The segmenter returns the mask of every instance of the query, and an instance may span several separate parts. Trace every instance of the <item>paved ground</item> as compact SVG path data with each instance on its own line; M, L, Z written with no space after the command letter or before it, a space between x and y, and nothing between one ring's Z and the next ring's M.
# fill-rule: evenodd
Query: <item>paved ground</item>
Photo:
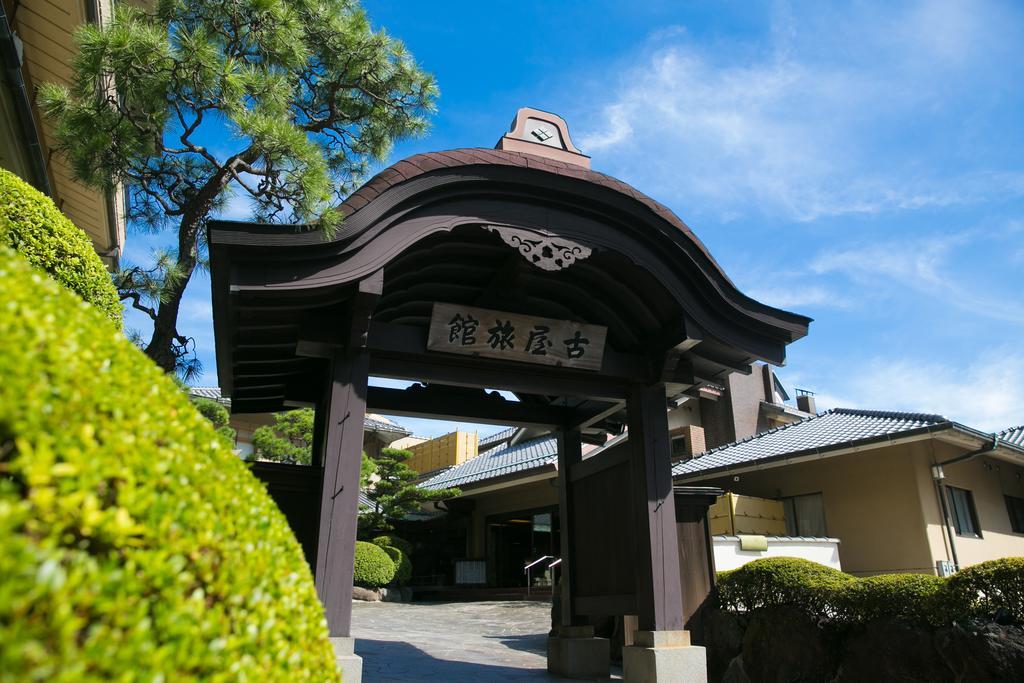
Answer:
M424 681L489 683L493 681L508 682L548 682L569 680L550 676L546 670L546 640L550 619L550 604L545 602L515 602L438 603L353 603L353 635L356 639L356 653L363 658L363 679L366 683Z

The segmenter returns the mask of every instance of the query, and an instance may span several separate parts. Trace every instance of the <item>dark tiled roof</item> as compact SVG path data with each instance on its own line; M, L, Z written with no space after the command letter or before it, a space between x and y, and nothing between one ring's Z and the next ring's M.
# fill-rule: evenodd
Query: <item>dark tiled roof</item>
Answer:
M364 430L374 432L385 432L395 434L408 435L412 432L397 423L382 416L374 414L367 414L364 418ZM190 397L204 398L216 401L228 407L231 405L231 398L222 397L220 387L189 387L188 392Z
M1024 448L1024 425L1009 428L1002 431L997 434L1001 442L1012 444L1019 447Z
M419 487L433 490L464 486L510 474L543 467L557 463L557 439L553 437L544 437L513 446L501 446L490 450L460 465L454 466L438 473L421 483Z
M945 427L953 424L941 415L846 409L835 409L812 417L767 431L740 441L707 451L697 458L676 463L673 468L673 476L681 478L753 463L884 439L891 435L904 435L908 432L940 426Z
M391 187L421 175L440 169L479 165L525 167L596 184L624 195L640 203L677 229L688 235L707 257L713 266L725 277L724 272L690 228L667 207L637 190L630 185L611 176L576 165L544 157L514 151L480 148L464 148L452 150L418 154L398 162L380 172L348 197L340 207L346 218L364 207L373 199Z

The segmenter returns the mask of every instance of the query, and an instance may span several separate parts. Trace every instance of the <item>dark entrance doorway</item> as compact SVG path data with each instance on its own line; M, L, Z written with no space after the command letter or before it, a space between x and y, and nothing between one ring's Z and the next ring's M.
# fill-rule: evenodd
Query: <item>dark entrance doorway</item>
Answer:
M747 367L755 359L781 364L786 344L806 334L809 319L760 304L739 292L688 227L666 208L618 180L589 170L589 161L572 146L563 120L538 110L522 110L497 150L465 150L417 155L382 172L344 202L345 223L329 241L316 229L220 222L211 224L209 237L219 380L235 412L273 412L297 405L317 406L315 462L323 474L317 527L315 575L332 637L348 637L363 414L369 409L386 414L429 416L554 429L557 433L561 574L561 634L575 638L596 615L635 615L640 632L680 631L684 624L666 409L669 401ZM629 442L584 461L581 442L628 430ZM407 390L367 387L369 375L422 382ZM551 135L542 143L531 142L531 130L541 125ZM485 386L513 391L518 402L485 391Z
M486 521L487 539L488 584L497 588L530 587L550 588L557 579L559 569L548 567L561 553L557 510L551 508L516 512L488 517ZM537 563L529 572L525 569L533 563Z

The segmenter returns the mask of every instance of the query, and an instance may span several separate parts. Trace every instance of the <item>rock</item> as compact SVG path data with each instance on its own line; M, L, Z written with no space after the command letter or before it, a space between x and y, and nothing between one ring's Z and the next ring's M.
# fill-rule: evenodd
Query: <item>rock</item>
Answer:
M777 607L753 611L743 639L743 670L752 683L784 683L828 681L831 677L831 663L824 633L810 618L797 609L782 607Z
M744 634L746 627L746 616L723 610L707 610L703 618L703 639L706 650L709 681L727 680L725 676L733 661L742 655ZM742 662L738 665L742 671Z
M934 646L933 633L928 629L911 627L894 622L876 621L869 624L846 639L836 677L836 681L841 683L867 681L935 682L954 681L953 675Z
M352 599L370 602L376 602L381 600L381 594L375 590L357 586L353 586L352 593Z
M721 679L721 683L751 683L743 667L743 660L742 656L736 656L729 663Z
M936 633L935 640L936 649L956 680L973 681L1001 681L1024 680L1024 631L1018 626L989 623L971 632L957 627L942 629Z

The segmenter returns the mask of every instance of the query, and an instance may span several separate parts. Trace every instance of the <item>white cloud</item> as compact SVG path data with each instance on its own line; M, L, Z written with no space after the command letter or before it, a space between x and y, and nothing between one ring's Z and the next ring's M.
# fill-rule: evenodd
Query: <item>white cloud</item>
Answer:
M661 36L642 58L624 68L620 85L612 88L591 127L578 136L581 149L594 156L594 162L664 196L702 200L726 214L737 209L772 211L803 221L841 214L865 214L959 204L1024 193L1024 173L993 168L968 169L944 176L928 162L929 155L940 155L967 124L959 120L957 129L914 142L931 117L944 124L949 103L994 70L988 62L1003 43L999 12L983 5L956 7L951 3L922 2L905 11L883 10L866 16L863 7L838 15L830 10L804 7L798 22L784 6L775 23L770 47L743 45L711 50L692 45L683 31ZM898 151L903 145L920 146L904 157Z
M964 311L1006 322L1024 324L1024 310L1016 296L1010 298L1010 289L1001 293L975 291L971 284L971 278L965 275L955 262L957 251L974 240L973 232L962 232L957 234L940 235L923 239L854 245L822 252L810 264L811 271L819 275L840 273L851 279L859 288L894 294L909 290L937 302L944 302Z
M832 377L829 390L817 395L818 410L836 407L854 407L868 409L895 410L939 414L977 429L995 431L1024 423L1024 353L1015 348L1001 347L987 350L962 366L943 363L928 363L907 359L874 358L862 364L843 362L843 376Z
M763 303L779 308L790 310L806 307L837 308L842 309L853 308L854 302L845 295L824 286L804 283L795 280L786 285L755 287L744 291L746 294Z

